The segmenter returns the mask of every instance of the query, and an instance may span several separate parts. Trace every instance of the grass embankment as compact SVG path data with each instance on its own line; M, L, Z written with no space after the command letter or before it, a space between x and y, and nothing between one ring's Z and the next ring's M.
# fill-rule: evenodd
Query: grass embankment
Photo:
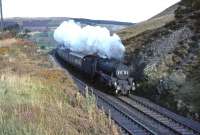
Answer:
M27 41L12 39L8 39L6 40L0 40L0 135L73 135L80 134L84 135L89 134L103 134L107 135L114 134L119 134L116 127L107 117L102 111L98 110L95 104L95 100L93 96L82 97L77 91L75 86L69 76L66 76L62 70L56 67L49 62L47 55L39 52L35 45Z

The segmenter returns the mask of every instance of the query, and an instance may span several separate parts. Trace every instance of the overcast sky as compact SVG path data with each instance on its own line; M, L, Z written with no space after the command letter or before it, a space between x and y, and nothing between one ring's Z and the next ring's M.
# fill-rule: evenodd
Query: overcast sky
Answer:
M143 21L157 14L168 7L178 2L180 0L2 0L3 4L4 17L65 17L84 18L95 19L108 20L112 20L132 22L138 22Z

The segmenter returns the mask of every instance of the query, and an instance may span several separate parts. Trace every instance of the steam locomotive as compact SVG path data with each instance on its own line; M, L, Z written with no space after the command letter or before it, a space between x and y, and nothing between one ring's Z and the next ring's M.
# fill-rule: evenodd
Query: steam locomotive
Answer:
M99 56L95 55L84 55L80 53L76 53L71 51L68 49L62 47L58 47L55 52L56 52L57 57L58 56L67 63L78 69L89 77L93 80L97 78L102 82L111 88L113 88L111 92L117 95L129 95L131 91L135 91L135 84L133 80L130 76L129 70L128 66L125 65L119 61L112 59L108 59L100 58Z

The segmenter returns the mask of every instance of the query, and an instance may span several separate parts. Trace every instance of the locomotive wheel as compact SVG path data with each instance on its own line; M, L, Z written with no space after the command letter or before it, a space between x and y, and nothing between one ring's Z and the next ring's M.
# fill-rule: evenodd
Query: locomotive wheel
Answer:
M115 95L119 95L119 90L116 89L114 93Z

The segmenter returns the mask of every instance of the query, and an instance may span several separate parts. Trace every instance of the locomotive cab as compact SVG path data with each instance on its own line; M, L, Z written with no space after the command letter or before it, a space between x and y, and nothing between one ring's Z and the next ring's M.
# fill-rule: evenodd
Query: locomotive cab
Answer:
M96 63L97 65L96 57L91 55L88 55L84 57L82 61L82 68L83 72L89 76L91 77L89 78L94 78L94 77L96 73Z

